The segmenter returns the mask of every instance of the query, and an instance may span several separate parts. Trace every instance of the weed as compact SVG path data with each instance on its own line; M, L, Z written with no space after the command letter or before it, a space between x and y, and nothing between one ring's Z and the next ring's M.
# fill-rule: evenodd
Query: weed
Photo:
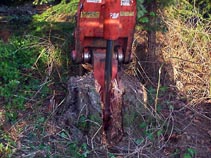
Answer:
M0 82L0 95L4 101L4 106L7 111L6 114L8 120L14 121L17 117L17 110L25 110L24 103L29 100L30 100L32 93L37 90L37 84L42 81L38 79L39 75L32 74L32 72L35 73L33 65L37 58L40 48L32 45L37 42L36 39L32 39L28 38L23 39L18 37L11 37L10 43L6 44L0 43L1 47L0 48L0 67L3 67L0 70L1 81ZM44 67L45 63L40 60L38 64L40 67ZM48 92L44 93L46 91L42 91L44 95Z
M111 158L116 158L116 156L112 153L108 152L108 157Z
M85 115L81 115L78 122L78 127L79 129L84 130L86 129L88 124L87 123L87 117Z
M0 157L11 157L11 156L13 152L14 147L15 149L15 142L11 139L9 135L0 130L0 143L1 141L0 146Z
M81 146L77 144L77 142L75 143L71 143L69 146L71 156L75 158L87 158L90 152L86 144L84 142Z
M193 158L196 153L195 149L191 148L187 148L183 156L183 158Z

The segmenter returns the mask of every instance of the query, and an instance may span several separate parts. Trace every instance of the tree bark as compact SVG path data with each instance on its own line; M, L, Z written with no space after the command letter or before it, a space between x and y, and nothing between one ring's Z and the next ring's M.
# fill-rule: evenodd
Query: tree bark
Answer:
M68 93L65 105L60 106L58 110L57 115L58 124L64 128L68 128L72 131L73 126L80 130L77 134L72 132L74 138L79 139L84 134L91 136L95 135L97 128L92 126L93 123L98 125L102 127L102 104L99 93L100 89L99 84L95 81L92 73L86 74L88 75L77 77L70 77L68 84ZM107 141L109 141L109 144L114 144L118 143L121 139L123 135L123 129L122 127L127 121L123 119L125 114L138 109L144 109L147 99L146 91L143 85L134 77L121 72L118 76L118 79L112 82L113 86L112 92L113 92L111 111L112 117L107 135ZM101 127L101 134L105 133ZM85 126L81 127L85 121ZM83 116L84 120L80 121ZM81 136L77 136L80 132Z
M150 13L156 13L157 9L157 5L156 0L151 0L150 4L148 4L148 8L147 8L149 15L149 27L147 32L148 40L148 61L151 62L152 68L151 66L151 71L153 71L149 73L151 80L155 83L157 82L158 66L157 68L156 59L156 16L151 16Z

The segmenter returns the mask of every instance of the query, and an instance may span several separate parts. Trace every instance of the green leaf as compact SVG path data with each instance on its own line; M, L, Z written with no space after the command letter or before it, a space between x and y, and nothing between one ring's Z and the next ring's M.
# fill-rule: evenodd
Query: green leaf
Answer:
M192 158L192 157L189 153L185 153L183 156L183 158Z
M139 126L140 128L145 129L147 126L146 122L142 122Z
M157 135L158 137L162 135L163 131L162 129L161 129L157 131Z
M4 147L4 146L1 142L0 144L0 152L2 152Z
M168 88L167 86L164 86L160 87L160 89L161 92L165 92L169 89Z
M139 145L144 142L144 139L136 139L135 142L138 146Z
M191 156L194 156L196 153L195 149L191 148L188 148L187 150L189 154L190 152Z
M115 158L115 155L114 154L109 152L108 155L109 158Z
M148 139L152 141L154 138L153 133L149 133L147 137L150 138Z
M157 106L157 112L161 112L162 108L162 107L159 103Z
M85 157L85 158L89 156L87 155L91 152L87 150L85 152L84 151L82 155Z
M154 12L150 12L149 15L155 17L156 15L156 13Z
M142 17L144 18L141 18L141 22L144 23L148 23L149 21L150 20L146 17Z
M66 133L65 132L61 132L60 135L62 138L67 138L68 137Z
M139 5L144 3L144 0L137 0L137 4Z
M172 105L170 105L169 108L170 110L174 110L174 106Z
M39 123L43 123L45 120L45 118L44 117L40 117L38 120Z

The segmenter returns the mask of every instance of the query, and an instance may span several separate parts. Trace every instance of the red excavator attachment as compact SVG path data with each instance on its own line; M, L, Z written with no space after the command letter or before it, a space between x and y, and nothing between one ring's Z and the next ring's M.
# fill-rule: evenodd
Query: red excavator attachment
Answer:
M131 50L136 19L136 0L80 0L78 9L76 17L77 21L77 25L74 33L75 39L75 50L72 51L72 58L75 63L84 63L88 62L93 64L94 70L94 76L96 81L100 84L101 88L100 92L101 96L102 103L103 119L103 123L104 131L106 139L110 145L113 141L114 143L113 139L120 140L123 134L122 127L122 122L121 117L115 115L118 114L117 113L121 115L121 105L118 101L114 101L115 94L113 90L112 91L113 86L112 81L117 80L118 64L121 63L127 63L131 61ZM116 114L112 114L115 108Z

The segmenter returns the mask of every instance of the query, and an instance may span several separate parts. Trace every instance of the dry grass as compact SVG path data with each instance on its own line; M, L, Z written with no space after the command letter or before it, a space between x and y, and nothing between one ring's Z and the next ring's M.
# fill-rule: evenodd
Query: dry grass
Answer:
M193 101L199 99L209 96L210 82L209 84L210 76L210 67L211 59L210 55L211 49L211 27L210 29L211 22L203 20L192 15L184 20L184 18L181 14L175 13L179 10L173 6L172 8L165 11L162 18L168 28L168 32L163 37L159 39L163 44L160 54L165 62L172 66L167 69L172 69L172 71L169 71L169 75L172 81L174 81L177 88L181 94L185 95L189 99Z
M140 77L142 82L157 87L160 83L162 87L163 86L170 86L176 88L176 89L182 97L186 98L190 101L195 101L203 99L210 97L211 87L210 89L211 59L211 23L209 20L203 19L200 14L195 11L190 11L186 14L187 10L182 10L183 7L181 3L178 2L178 4L174 6L171 6L166 9L159 12L159 16L161 17L162 24L166 26L167 31L165 33L157 32L156 35L156 50L154 55L155 59L151 59L151 53L148 47L148 42L150 42L145 31L136 31L135 38L133 48L133 54L137 54L137 58L131 64L128 71L132 74L135 74ZM161 77L159 81L159 70L161 71Z

